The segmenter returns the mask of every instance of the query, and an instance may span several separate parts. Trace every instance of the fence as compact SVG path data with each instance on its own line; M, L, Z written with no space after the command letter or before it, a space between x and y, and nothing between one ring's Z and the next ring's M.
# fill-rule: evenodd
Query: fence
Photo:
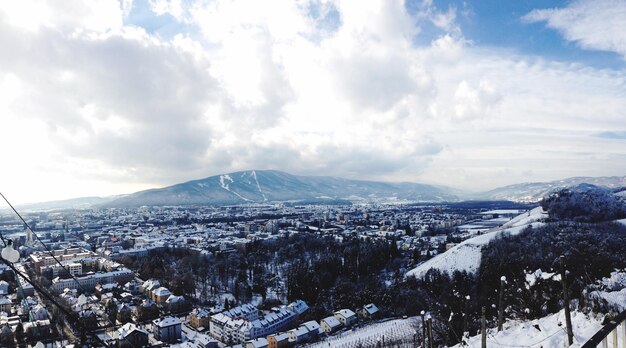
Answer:
M603 348L626 348L626 310L622 312L607 324L586 342L581 348L595 348L601 346Z

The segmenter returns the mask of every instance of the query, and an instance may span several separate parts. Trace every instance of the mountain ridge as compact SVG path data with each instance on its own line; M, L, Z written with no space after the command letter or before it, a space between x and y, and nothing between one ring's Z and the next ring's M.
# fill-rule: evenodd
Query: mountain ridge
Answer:
M313 201L326 202L334 200L365 201L383 200L388 201L456 201L458 197L449 193L446 189L430 185L404 182L396 183L348 179L329 176L298 176L275 170L249 170L217 175L173 185L158 189L153 189L137 192L106 203L105 206L118 206L125 207L145 205L221 205L286 201Z
M84 197L55 201L17 205L23 209L40 210L99 207L128 207L148 205L227 205L284 201L329 202L337 201L436 202L471 200L504 200L520 202L537 202L544 196L558 189L585 184L590 184L611 189L626 187L626 176L594 177L581 176L546 182L530 182L509 185L478 193L469 193L447 186L407 182L387 182L367 180L349 179L333 176L299 176L276 170L247 170L215 175L200 179L196 179L160 188L154 188L129 194L104 197Z

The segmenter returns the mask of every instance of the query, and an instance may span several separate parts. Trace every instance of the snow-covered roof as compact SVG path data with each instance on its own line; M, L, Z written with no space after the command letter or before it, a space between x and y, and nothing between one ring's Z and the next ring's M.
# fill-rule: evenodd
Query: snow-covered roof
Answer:
M376 313L379 311L376 305L372 303L371 303L369 304L368 304L363 307L366 312L371 315Z
M318 333L320 329L320 325L317 322L312 320L313 321L309 321L302 324L302 326L304 326L310 331L318 331Z
M323 319L322 318L322 322L325 322L329 327L334 328L338 327L342 325L340 321L334 316L330 316Z
M299 315L303 313L308 310L309 307L308 306L305 302L301 300L298 300L288 305L288 308L293 311L297 314Z
M148 335L148 332L145 330L137 327L135 324L131 323L127 323L118 329L119 337L122 338L126 337L134 331L135 331Z
M266 338L259 338L248 342L250 344L255 348L261 348L269 346Z
M170 296L171 294L171 293L167 288L163 287L159 287L159 288L152 290L153 294L157 296Z
M342 309L334 313L337 315L339 315L345 318L355 317L356 315L352 310L348 309Z
M184 302L184 297L182 296L170 295L166 301L166 303L171 303L169 304L175 303L179 303Z
M181 323L180 319L174 317L168 316L161 319L154 319L153 324L161 328L176 325L181 325Z

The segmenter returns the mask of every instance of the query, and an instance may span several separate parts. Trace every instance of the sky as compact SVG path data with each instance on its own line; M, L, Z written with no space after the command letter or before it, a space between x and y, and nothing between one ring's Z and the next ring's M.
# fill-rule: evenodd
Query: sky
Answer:
M514 183L555 180L575 176L626 176L626 1L457 0L201 0L69 0L61 1L24 0L0 2L0 191L16 204L78 197L122 194L239 170L274 169L305 175L327 175L358 179L416 182L445 185L469 191L480 191Z

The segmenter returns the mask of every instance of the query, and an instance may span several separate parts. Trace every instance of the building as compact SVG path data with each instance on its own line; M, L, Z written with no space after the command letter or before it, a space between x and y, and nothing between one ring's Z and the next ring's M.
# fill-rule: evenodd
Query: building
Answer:
M289 340L289 335L286 333L278 333L280 334L271 335L267 336L267 338L268 348L286 348L291 347L291 343Z
M259 338L257 339L251 340L247 342L246 343L245 347L248 348L268 348L268 342L266 338Z
M290 330L287 333L289 337L289 341L293 344L298 344L306 342L309 340L310 333L308 329L306 327L301 325L298 328Z
M96 258L97 254L82 248L65 248L67 249L52 250L50 253L46 251L34 252L29 257L36 271L40 273L43 267L57 264L58 266L57 260L62 263L70 261L75 262L80 262L86 259L92 258ZM54 257L50 254L54 254Z
M168 316L161 319L157 319L153 320L152 324L154 337L158 340L165 343L172 343L177 341L181 339L182 335L182 328L181 321L177 318Z
M149 296L151 295L152 291L153 290L160 287L160 281L158 280L151 279L146 281L141 285L141 291L142 291L144 295Z
M44 338L48 338L50 335L50 320L47 319L45 320L30 321L23 324L24 331L29 338L35 340Z
M91 274L85 276L67 279L54 278L52 282L52 289L58 293L61 293L65 288L72 289L84 289L88 291L94 290L96 285L117 282L124 283L134 278L134 273L125 267L118 270L110 272L102 272Z
M320 326L324 332L328 333L332 333L338 330L342 327L342 323L334 316L330 316L325 318L320 321Z
M118 346L121 348L134 348L145 347L149 346L149 335L147 331L137 327L136 325L131 323L127 323L118 329L118 333L119 337L118 342Z
M0 300L0 312L11 313L12 302L9 298L3 297L1 297Z
M355 313L352 310L348 309L342 309L334 313L334 316L340 321L342 325L348 327L352 325L357 322L357 317Z
M307 304L301 301L302 303L293 303L260 317L255 307L250 305L245 305L211 316L210 325L210 332L212 336L225 343L232 343L230 342L242 343L292 328L297 324L299 314L308 309Z
M30 309L29 314L29 320L31 321L44 320L48 319L48 313L45 307L40 304L38 304L34 306L34 307Z
M210 314L208 310L201 308L195 308L190 314L190 325L196 329L200 330L209 328L210 318Z
M165 302L172 294L167 288L164 287L160 287L155 289L151 291L151 297L154 302L158 304L164 304Z
M232 336L232 332L235 328L236 324L230 322L238 319L247 320L256 320L259 316L257 308L249 304L245 304L211 316L210 323L210 335L223 342L228 342L230 336ZM228 328L225 326L229 324Z
M375 304L371 303L364 306L359 311L358 309L358 314L363 318L372 319L377 317L379 313L379 309L378 308Z

